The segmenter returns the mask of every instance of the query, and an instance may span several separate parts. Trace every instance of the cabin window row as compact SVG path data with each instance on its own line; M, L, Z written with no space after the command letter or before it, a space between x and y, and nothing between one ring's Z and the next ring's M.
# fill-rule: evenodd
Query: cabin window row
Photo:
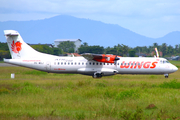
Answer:
M54 62L54 65L115 65L117 64L115 63L105 63L91 62L85 62L87 63L81 62ZM120 64L118 63L117 63L118 66Z

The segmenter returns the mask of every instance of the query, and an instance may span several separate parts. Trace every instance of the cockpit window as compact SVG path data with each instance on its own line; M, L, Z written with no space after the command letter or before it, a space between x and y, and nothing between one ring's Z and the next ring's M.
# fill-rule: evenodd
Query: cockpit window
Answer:
M165 60L161 61L160 62L164 64L167 63L171 63L169 61Z
M169 61L166 61L166 63L169 63Z

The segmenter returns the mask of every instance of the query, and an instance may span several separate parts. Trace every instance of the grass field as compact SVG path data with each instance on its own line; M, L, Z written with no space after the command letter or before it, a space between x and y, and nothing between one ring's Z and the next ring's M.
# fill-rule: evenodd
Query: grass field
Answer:
M165 79L163 75L118 75L106 77L99 79L94 79L89 76L74 74L55 74L42 72L22 67L0 67L0 119L8 119L17 120L21 119L25 120L38 119L46 120L53 119L57 120L60 119L68 119L87 120L96 119L100 120L119 119L131 120L152 119L168 119L166 120L180 119L180 70L170 75L168 79ZM178 67L180 67L180 61L170 61ZM15 73L15 79L10 78L10 73Z

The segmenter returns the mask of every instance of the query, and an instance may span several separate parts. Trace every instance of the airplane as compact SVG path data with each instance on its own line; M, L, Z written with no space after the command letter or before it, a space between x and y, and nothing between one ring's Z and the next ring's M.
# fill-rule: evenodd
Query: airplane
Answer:
M64 57L47 54L39 52L35 50L23 41L22 37L21 36L17 31L13 30L4 30L4 35L5 35L12 59L5 59L4 57L4 62L7 63L16 65L30 68L51 73L71 73L87 75L91 76L94 78L100 78L104 76L109 76L119 74L164 74L165 78L168 78L169 74L174 72L178 70L178 68L172 64L168 62L165 58L153 57L122 57L115 55L95 54L89 53L85 53L80 57Z

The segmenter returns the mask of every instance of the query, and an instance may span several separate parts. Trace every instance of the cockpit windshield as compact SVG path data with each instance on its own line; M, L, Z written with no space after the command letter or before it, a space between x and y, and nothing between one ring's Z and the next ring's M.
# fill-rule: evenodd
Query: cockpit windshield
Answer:
M167 60L160 60L160 63L164 64L167 63L171 63Z
M166 60L166 63L170 63L170 62Z

